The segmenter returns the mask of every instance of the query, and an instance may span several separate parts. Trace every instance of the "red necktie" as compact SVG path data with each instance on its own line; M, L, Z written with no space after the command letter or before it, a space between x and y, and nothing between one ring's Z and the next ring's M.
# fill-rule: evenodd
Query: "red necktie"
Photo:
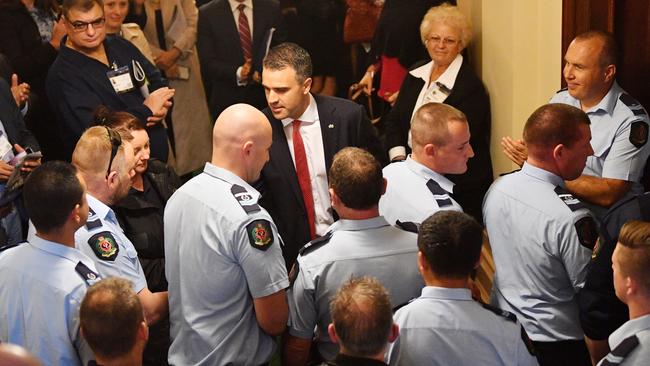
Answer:
M244 57L245 60L252 58L252 39L249 25L247 16L245 15L244 8L247 6L243 3L238 5L237 9L239 10L238 27L240 42Z
M304 144L299 130L302 121L294 120L292 137L293 143L296 171L300 188L301 189L309 223L310 234L312 239L315 238L315 215L311 181Z

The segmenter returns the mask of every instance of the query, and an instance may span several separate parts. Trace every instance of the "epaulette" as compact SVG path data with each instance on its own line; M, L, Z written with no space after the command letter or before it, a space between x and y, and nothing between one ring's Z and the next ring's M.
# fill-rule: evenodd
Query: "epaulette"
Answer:
M633 97L626 93L622 93L619 98L620 101L625 105L632 110L635 115L646 115L646 113L642 105Z
M409 299L408 301L398 305L394 307L393 306L392 312L394 313L396 312L403 307L409 304L418 298L417 296L416 298Z
M75 270L82 278L87 284L89 286L93 285L93 284L101 279L99 275L93 271L83 263L80 260L75 267Z
M419 230L419 224L412 222L402 222L399 220L397 220L395 226L405 231L410 232L417 234L418 234Z
M509 172L503 173L499 175L501 177L514 173L518 172L522 169L517 169Z
M442 208L452 206L453 204L449 193L440 186L439 183L430 178L426 184L427 187L433 195L439 208Z
M635 334L625 339L610 352L602 361L599 365L606 366L620 365L625 359L639 344L639 339Z
M96 218L96 214L92 208L89 208L89 213L85 227L89 230L89 231L100 227L102 226L101 220L97 217Z
M555 92L557 93L555 94L563 92L568 90L568 87L565 87L561 89Z
M262 210L254 199L252 195L243 187L234 183L231 188L231 192L240 205L245 211L248 214Z
M587 208L584 203L583 203L572 195L571 192L560 186L556 186L554 190L560 199L574 212L580 209Z
M318 238L314 239L308 243L303 246L299 251L299 255L306 255L318 248L328 243L332 237L333 233L332 231L328 231L326 234Z
M507 319L508 320L512 322L516 323L517 321L516 315L510 312L488 304L481 302L480 303L483 308L492 312L497 315Z

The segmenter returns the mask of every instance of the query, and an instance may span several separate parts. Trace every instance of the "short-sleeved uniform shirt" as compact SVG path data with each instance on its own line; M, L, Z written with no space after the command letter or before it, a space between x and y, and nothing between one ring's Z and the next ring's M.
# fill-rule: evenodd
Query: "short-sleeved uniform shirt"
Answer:
M615 81L611 88L602 100L595 106L586 111L591 123L590 127L592 136L591 143L595 155L588 157L583 174L599 177L629 181L634 183L629 195L643 193L643 187L640 182L650 152L650 148L647 142L649 117L642 105L624 91ZM549 102L568 104L580 109L581 105L580 101L569 94L567 89L559 91ZM604 214L604 208L593 212L601 218Z
M650 364L650 315L645 315L634 319L631 319L609 336L608 343L612 351L598 363L599 366L614 365L646 365Z
M444 176L435 172L414 160L409 156L405 161L392 163L383 169L383 174L387 181L386 193L381 198L379 204L380 213L390 224L394 225L396 221L420 223L434 213L440 210L453 210L462 212L462 208L451 196L454 184Z
M296 267L292 271L292 285L287 294L290 312L289 331L292 336L311 340L316 326L317 345L321 356L328 360L334 359L338 351L338 346L331 341L326 330L331 321L329 302L341 285L350 278L369 275L378 279L388 290L393 306L399 306L418 296L424 284L417 269L417 235L391 226L382 216L363 220L339 220L330 227L331 236L329 241L320 243L318 247L310 251L304 249L298 257Z
M539 364L526 345L521 326L511 313L509 318L486 309L479 303L472 299L470 290L466 288L446 288L428 286L422 289L422 295L394 313L394 320L400 329L400 336L391 346L387 357L390 365L536 365Z
M493 305L514 313L521 322L532 340L549 342L553 341L583 339L583 333L579 323L578 306L575 297L576 293L584 284L588 265L597 237L596 223L590 211L579 201L563 188L564 182L561 177L526 163L520 171L501 177L490 187L483 205L483 213L496 268L492 292Z
M89 207L89 215L86 225L79 228L75 234L75 243L77 248L94 260L96 268L103 277L122 277L132 282L134 292L138 293L147 287L146 278L138 257L136 249L124 233L112 209L88 193L86 196Z
M274 338L265 333L259 326L254 312L253 299L264 297L285 289L289 284L277 229L269 214L257 204L260 194L242 179L231 172L207 163L203 172L178 189L167 203L164 216L166 275L168 282L172 344L169 351L169 363L177 365L259 365L269 361L275 350Z
M29 242L0 252L0 342L17 344L26 348L46 365L84 365L90 360L94 359L92 352L79 333L79 307L89 285L100 279L92 260L77 249L67 247L62 244L51 242L34 235Z

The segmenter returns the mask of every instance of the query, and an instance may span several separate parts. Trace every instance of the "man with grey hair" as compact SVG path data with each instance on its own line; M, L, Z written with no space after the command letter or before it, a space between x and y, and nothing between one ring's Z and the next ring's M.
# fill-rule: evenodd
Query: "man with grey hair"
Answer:
M328 332L331 339L341 347L335 359L326 364L335 366L372 365L378 366L385 365L384 355L389 344L395 341L399 333L399 327L394 323L390 297L386 289L377 279L368 276L357 278L352 278L342 285L330 303L330 311L332 318L332 322L328 327Z
M440 210L449 210L462 211L461 207L452 197L454 185L444 174L463 174L467 169L467 160L475 155L469 141L470 141L470 129L465 115L454 107L441 103L428 103L418 109L411 124L412 152L405 161L395 162L384 168L384 176L388 181L387 189L379 204L380 213L392 224L401 223L420 223L430 215Z

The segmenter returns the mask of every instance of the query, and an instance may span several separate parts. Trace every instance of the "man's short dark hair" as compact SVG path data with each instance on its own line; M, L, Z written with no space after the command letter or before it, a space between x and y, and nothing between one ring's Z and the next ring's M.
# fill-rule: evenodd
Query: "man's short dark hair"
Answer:
M287 42L276 46L270 49L263 61L263 67L271 70L278 71L290 67L295 71L297 80L301 83L312 76L312 62L309 53L304 49L294 43Z
M352 209L363 210L371 208L377 205L382 194L384 184L381 165L370 153L362 149L354 147L346 147L338 152L334 157L332 165L329 172L329 185L334 191L345 206Z
M392 310L389 294L379 281L368 276L351 279L342 285L330 302L330 315L338 337L342 346L354 356L363 357L371 357L383 351L387 345L393 323Z
M600 55L600 63L602 67L606 67L610 65L617 65L617 45L614 36L610 33L605 31L597 30L590 30L579 35L575 37L575 41L582 41L596 39L600 40L602 43L602 47Z
M556 103L550 103L542 106L535 110L528 119L524 127L523 138L529 148L547 149L552 148L560 144L570 148L580 139L580 125L590 125L589 117L581 110L575 107L566 104Z
M138 330L144 319L143 310L137 294L133 290L130 281L116 277L111 277L98 282L89 288L81 304L80 311L80 325L84 337L96 355L108 359L114 359L128 354L134 347Z
M30 173L25 182L23 192L25 207L29 216L37 231L44 233L48 233L63 226L76 205L82 202L84 189L76 175L77 169L69 163L61 161L51 161L45 163Z
M63 0L61 10L64 17L68 20L69 12L71 9L76 8L83 10L84 12L89 11L96 5L99 5L103 13L104 9L103 0Z
M417 241L419 250L424 256L432 272L441 278L458 279L469 277L479 260L483 238L482 227L470 216L461 212L444 210L437 212L425 220L420 227Z

